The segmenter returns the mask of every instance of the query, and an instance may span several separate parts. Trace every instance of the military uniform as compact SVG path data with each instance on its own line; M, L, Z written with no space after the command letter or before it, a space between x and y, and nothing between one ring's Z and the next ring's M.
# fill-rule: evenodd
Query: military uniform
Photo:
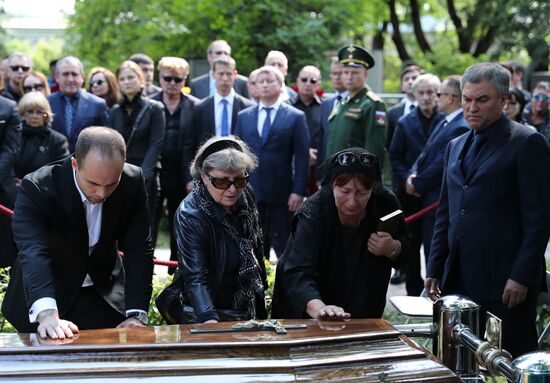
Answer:
M329 117L329 123L326 153L327 157L339 151L348 147L362 147L378 157L382 169L385 153L386 131L386 108L380 97L366 87L350 98L345 100Z
M387 124L386 119L386 109L382 100L366 86L357 82L354 86L355 93L352 97L348 97L329 117L326 152L327 157L343 149L350 147L362 147L378 157L381 167L383 169L385 153ZM338 55L339 62L345 67L361 67L368 70L375 65L374 59L365 48L352 44L340 49Z

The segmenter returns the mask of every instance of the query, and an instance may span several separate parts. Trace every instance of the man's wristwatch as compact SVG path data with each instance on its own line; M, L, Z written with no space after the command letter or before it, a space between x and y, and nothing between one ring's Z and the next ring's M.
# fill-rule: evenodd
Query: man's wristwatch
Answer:
M150 322L149 321L147 314L143 312L139 311L134 311L127 313L126 318L134 318L141 322L142 324L146 325Z

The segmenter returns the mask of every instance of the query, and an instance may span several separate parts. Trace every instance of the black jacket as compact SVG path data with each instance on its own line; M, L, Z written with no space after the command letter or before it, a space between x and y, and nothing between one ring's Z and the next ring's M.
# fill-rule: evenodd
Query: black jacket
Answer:
M203 322L210 319L219 319L215 309L227 309L231 307L216 307L216 303L222 294L232 296L235 292L219 291L219 287L226 272L225 268L229 256L239 256L229 252L234 251L238 252L238 246L224 230L222 225L208 217L198 206L198 199L192 191L183 201L177 211L174 220L174 229L177 240L179 264L183 279L184 301L193 307L198 321ZM260 240L254 252L262 266L262 244ZM259 318L265 317L265 307L262 308L263 298L261 304L257 304L256 313ZM228 213L219 205L216 214L222 216ZM262 279L266 285L265 270L262 268ZM253 195L251 187L247 186L248 191ZM255 201L247 201L246 203L255 203ZM245 192L240 200L244 199ZM234 277L238 277L237 273Z
M51 129L49 124L37 128L33 128L23 123L22 140L21 150L15 166L16 177L21 179L26 175L34 171L43 166L55 161L63 158L69 155L68 142L66 137L59 133Z
M136 95L136 97L130 102L125 98L113 107L109 112L108 126L113 129L117 130L124 137L127 147L127 157L126 162L141 167L145 178L146 182L150 182L154 176L157 168L160 167L159 162L164 135L165 125L164 106L159 102ZM125 107L131 107L132 112L129 116Z
M396 265L387 257L373 255L366 250L368 238L376 229L379 218L400 208L399 202L393 193L387 189L373 192L367 204L365 217L357 229L344 228L340 223L331 188L328 184L311 197L307 199L295 215L292 222L292 232L283 255L280 259L277 268L273 302L272 318L306 318L306 304L313 299L321 299L325 304L343 307L354 318L381 318L385 306L386 294L392 267ZM397 235L393 236L402 243L402 249L406 249L407 230L403 219Z

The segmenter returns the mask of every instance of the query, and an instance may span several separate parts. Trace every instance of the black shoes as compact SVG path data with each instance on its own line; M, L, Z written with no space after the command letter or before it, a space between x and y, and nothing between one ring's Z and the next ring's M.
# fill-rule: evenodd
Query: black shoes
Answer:
M395 273L393 275L390 280L390 283L395 285L396 284L400 284L406 281L406 274L400 270L398 268Z

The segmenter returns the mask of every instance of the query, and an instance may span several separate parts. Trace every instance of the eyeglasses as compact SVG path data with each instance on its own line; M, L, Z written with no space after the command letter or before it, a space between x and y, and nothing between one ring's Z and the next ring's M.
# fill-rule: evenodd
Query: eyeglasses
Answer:
M14 66L10 66L10 69L15 72L19 71L20 68L23 72L25 72L29 71L30 67L29 66L15 65Z
M532 97L535 101L543 101L547 102L550 101L550 96L548 95L543 95L539 93L534 93Z
M346 166L347 167L355 165L358 160L360 164L366 167L377 166L378 164L378 160L376 156L367 153L363 154L357 154L350 152L343 152L338 155L335 160L337 162L342 166Z
M459 96L455 94L446 93L443 93L438 91L437 93L437 97L441 97L442 95L446 96L457 97Z
M47 114L43 111L39 110L28 110L24 112L24 115L29 116L44 116Z
M181 83L184 79L179 77L167 76L162 76L163 80L168 83L172 82L173 81L177 84Z
M241 189L245 187L248 183L249 175L247 174L243 177L235 177L233 181L226 178L218 178L208 174L208 177L213 186L218 189L225 190L229 189L233 184L236 189Z
M44 89L44 85L40 84L32 84L34 85L29 85L23 86L24 93L28 93L34 90L37 91L41 91Z
M101 86L104 82L105 84L105 81L101 79L97 79L99 80L91 81L90 82L90 88L96 86Z
M301 78L300 79L302 83L307 83L309 80L309 83L314 84L315 84L319 81L316 79L303 77Z

